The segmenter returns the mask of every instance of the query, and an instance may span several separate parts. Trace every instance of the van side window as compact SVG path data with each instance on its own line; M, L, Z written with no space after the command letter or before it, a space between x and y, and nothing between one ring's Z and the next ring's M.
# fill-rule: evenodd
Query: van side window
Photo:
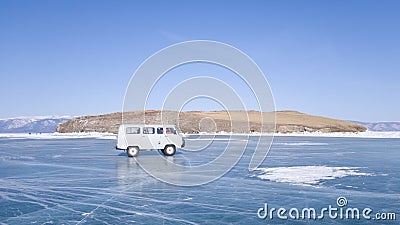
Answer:
M138 127L130 127L126 128L126 134L140 134L140 128Z
M177 133L175 129L170 127L167 127L166 130L166 134L176 134Z
M162 127L158 127L157 130L157 134L163 134L163 128Z
M154 134L155 132L155 128L153 127L144 127L143 130L143 134Z

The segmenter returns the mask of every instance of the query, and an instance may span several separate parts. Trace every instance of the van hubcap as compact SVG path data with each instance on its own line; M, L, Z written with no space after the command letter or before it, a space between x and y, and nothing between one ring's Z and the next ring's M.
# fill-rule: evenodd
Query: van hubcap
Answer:
M172 154L173 152L173 147L167 147L166 151L168 154Z
M129 149L128 147L128 155L131 156L136 156L138 153L138 149L134 147L130 147Z

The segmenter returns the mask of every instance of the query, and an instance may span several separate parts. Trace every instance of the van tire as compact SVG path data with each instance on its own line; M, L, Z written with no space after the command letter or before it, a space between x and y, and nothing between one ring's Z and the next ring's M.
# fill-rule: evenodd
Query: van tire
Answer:
M133 147L128 147L127 149L127 153L128 157L135 157L137 156L139 152L139 148L135 146Z
M163 154L167 156L172 156L176 153L176 149L174 145L169 145L165 146L165 147L163 151Z

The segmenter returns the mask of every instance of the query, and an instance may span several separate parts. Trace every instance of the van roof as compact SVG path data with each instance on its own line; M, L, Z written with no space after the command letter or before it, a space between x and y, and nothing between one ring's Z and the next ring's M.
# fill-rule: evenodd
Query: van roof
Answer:
M140 127L144 126L149 127L161 127L159 126L164 127L176 127L176 125L170 124L121 124L121 126L136 126Z

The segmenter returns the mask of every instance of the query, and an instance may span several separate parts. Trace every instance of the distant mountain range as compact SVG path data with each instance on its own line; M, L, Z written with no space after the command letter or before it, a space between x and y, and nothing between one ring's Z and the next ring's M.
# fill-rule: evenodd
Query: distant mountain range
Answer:
M38 116L34 117L21 117L5 119L0 119L0 133L51 133L55 132L58 125L71 119L71 116Z
M384 131L388 132L393 131L400 131L400 122L367 122L353 121L349 121L364 126L370 131Z

